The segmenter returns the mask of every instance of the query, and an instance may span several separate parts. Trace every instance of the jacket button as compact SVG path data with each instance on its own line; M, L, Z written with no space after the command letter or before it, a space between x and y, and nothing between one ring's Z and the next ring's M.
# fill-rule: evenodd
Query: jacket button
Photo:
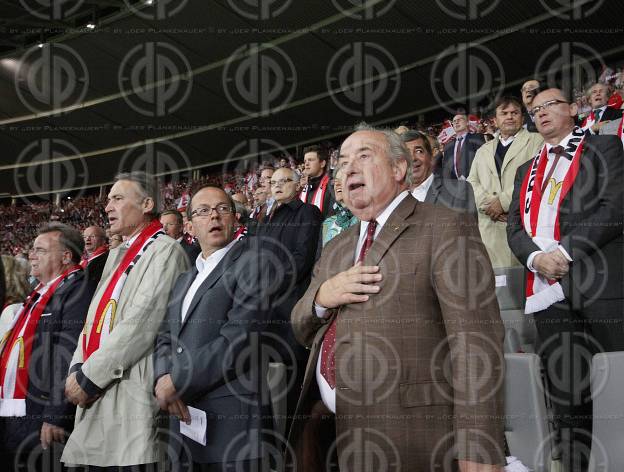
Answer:
M180 354L183 352L183 348L181 347L177 347L176 351L179 355Z

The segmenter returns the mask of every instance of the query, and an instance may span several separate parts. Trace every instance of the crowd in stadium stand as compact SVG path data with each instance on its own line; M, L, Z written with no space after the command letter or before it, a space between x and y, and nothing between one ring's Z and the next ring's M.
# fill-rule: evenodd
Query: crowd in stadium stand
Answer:
M0 349L0 454L19 464L38 443L45 449L54 442L67 441L56 462L102 467L156 464L161 460L152 444L158 423L153 406L181 421L171 430L186 446L180 458L198 464L224 464L222 470L252 470L264 457L260 446L271 410L263 381L251 386L245 381L266 376L267 364L242 367L238 357L256 345L249 340L260 333L270 340L271 353L287 367L283 435L290 430L292 460L300 470L321 471L332 442L311 444L310 437L328 431L335 436L351 427L369 428L368 416L392 445L381 447L397 455L405 470L432 470L444 462L449 432L470 428L488 439L477 447L458 441L454 450L468 471L471 464L504 465L508 454L503 437L502 344L504 333L494 292L495 270L526 267L526 314L541 313L536 326L541 336L561 334L550 321L574 315L588 322L598 312L609 328L589 326L604 351L624 350L621 309L621 267L608 267L602 285L593 279L581 296L598 298L601 305L574 304L566 281L577 257L593 257L592 244L607 254L607 265L622 261L622 206L612 205L622 193L622 102L623 70L604 69L598 82L570 95L532 79L524 83L516 96L499 96L490 114L481 118L460 109L441 124L397 123L385 131L362 124L338 143L307 146L298 157L281 155L238 172L206 170L202 177L191 181L170 176L163 184L140 172L120 174L105 195L86 192L57 202L41 201L0 205L0 251L3 256L5 291L0 336L10 349ZM346 330L341 317L354 325L379 318L392 320L383 333L397 344L378 348L384 355L396 351L406 375L419 369L418 359L427 358L442 373L446 362L460 364L472 376L482 362L489 366L488 396L455 389L445 379L413 377L385 385L390 393L365 406L349 400L344 357L335 347ZM560 399L575 395L574 386L557 384L553 402L566 470L585 470L587 464L577 457L591 435L591 399L574 406ZM55 347L74 356L55 355L52 373L36 385L28 380L28 365L45 370L40 357L20 348L25 344L41 350L45 336L29 320L57 316L63 331ZM194 412L188 406L211 412L203 439L183 430ZM404 408L432 404L454 420L428 422ZM374 306L368 303L394 273L397 298ZM448 261L467 260L470 274L449 277ZM569 212L556 193L571 191L573 202L586 210ZM365 385L374 384L373 368L349 371ZM188 317L209 317L209 323L184 331ZM414 328L409 317L420 312L432 318ZM244 432L245 455L229 447ZM482 356L471 356L464 343L477 342ZM559 354L544 346L540 354L546 363ZM488 342L470 340L475 323ZM539 122L559 105L564 112L549 121ZM584 149L602 157L578 162ZM594 189L587 174L606 176ZM348 459L337 452L341 470L350 470ZM463 294L478 300L478 306L464 306ZM580 196L577 174L591 195ZM40 401L34 406L27 401L35 388ZM566 232L578 227L584 231L576 240ZM360 335L369 343L376 342L366 328ZM592 198L608 187L604 199ZM422 433L410 442L403 435ZM412 342L402 342L411 329ZM598 297L607 286L609 297ZM307 365L311 353L319 359ZM426 391L422 383L437 384Z

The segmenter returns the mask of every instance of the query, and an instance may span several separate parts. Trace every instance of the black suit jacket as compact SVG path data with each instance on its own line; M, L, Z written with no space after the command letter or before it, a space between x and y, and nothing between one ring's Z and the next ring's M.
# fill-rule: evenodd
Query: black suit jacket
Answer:
M622 118L622 110L615 109L608 106L607 106L603 113L601 115L599 122L616 120Z
M586 136L578 174L574 184L562 202L559 217L561 237L560 243L573 260L568 274L561 281L564 293L573 306L580 307L595 299L624 299L624 285L622 273L624 263L623 236L624 188L622 184L624 177L624 152L620 140L615 136ZM520 262L526 266L529 255L539 249L525 231L520 219L521 204L519 197L522 182L531 165L531 160L517 169L514 191L508 217L507 232L509 246Z
M179 453L182 442L189 448L194 462L215 463L236 460L224 457L224 453L237 437L242 446L249 446L250 455L247 459L261 457L260 440L263 419L270 410L266 382L268 357L262 354L263 343L262 330L267 317L267 291L264 287L270 279L258 262L256 250L250 247L246 239L236 243L200 286L194 296L183 321L180 316L184 298L198 273L196 268L181 275L176 282L170 297L167 313L156 341L154 356L154 379L170 373L177 392L186 404L205 411L207 416L207 442L206 447L179 434L179 420L172 419L170 425L172 436L171 446Z
M284 363L288 364L293 352L297 359L305 359L309 353L296 341L290 325L290 315L293 307L306 290L309 284L316 257L322 218L321 213L318 208L310 204L305 204L298 199L294 200L279 207L274 211L270 219L266 219L256 227L255 232L264 257L269 259L265 261L276 271L275 280L282 283L275 287L271 319L273 323L271 330L278 337L287 341L291 349L287 352L281 350L285 358Z
M468 177L476 151L486 142L481 134L471 133L467 133L462 144L460 169L460 175L466 178ZM451 140L444 148L442 162L442 177L449 179L457 179L458 177L455 172L454 165L454 158L455 140Z
M84 323L90 302L95 289L82 270L70 276L57 290L46 306L36 328L29 368L29 381L26 402L26 416L4 418L2 424L2 437L5 449L16 450L24 440L25 451L31 449L39 443L39 434L33 434L40 431L43 421L71 431L74 422L75 406L66 401L64 391L68 368Z
M526 127L527 131L532 132L538 132L535 123L529 114L528 111L524 110L523 114L524 124Z
M106 253L101 254L93 260L89 262L85 270L86 277L95 289L100 281L103 271L105 265L108 257L109 251L104 252Z
M477 217L477 211L472 187L469 182L461 180L446 179L442 178L438 175L434 174L434 179L428 191L424 201L427 203L442 205L450 209L471 214L472 216Z
M201 253L201 248L198 242L194 241L190 244L183 238L180 242L181 246L185 252L190 262L191 266L194 266L198 255Z

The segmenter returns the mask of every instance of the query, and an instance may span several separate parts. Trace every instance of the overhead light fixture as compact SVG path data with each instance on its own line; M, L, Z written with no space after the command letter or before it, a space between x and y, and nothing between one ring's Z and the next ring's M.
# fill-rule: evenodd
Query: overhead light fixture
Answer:
M144 3L147 5L152 5L154 2L154 0L144 0Z
M42 42L38 43L37 46L38 48L42 48L44 47L44 43Z
M96 24L94 22L90 22L86 24L86 28L92 30L94 30L96 28Z

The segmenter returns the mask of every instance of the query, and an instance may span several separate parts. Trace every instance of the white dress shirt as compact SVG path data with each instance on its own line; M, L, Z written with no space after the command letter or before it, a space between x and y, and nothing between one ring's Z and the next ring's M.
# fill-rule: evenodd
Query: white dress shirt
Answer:
M316 368L316 378L322 400L329 410L336 413L336 398L335 389L332 389L320 372L321 362L322 357L319 352ZM390 216L396 208L404 199L410 193L406 190L395 197L395 198L382 212L379 216L375 218L377 225L373 238L376 238ZM360 221L360 232L354 258L354 263L356 262L362 247L365 241L369 221ZM320 305L315 304L315 309L317 316L324 318L327 314L328 310Z
M421 202L424 202L428 192L434 179L434 175L432 172L420 185L413 189L411 193L415 198Z
M231 248L237 241L233 240L226 246L216 251L206 258L204 259L202 252L199 254L195 262L198 272L194 280L184 298L181 310L181 321L184 321L188 310L194 297L202 283L204 282Z
M554 162L555 157L550 151L555 145L550 144L546 143L547 158L547 162L546 167L543 174L547 176ZM537 270L534 268L533 263L534 258L539 254L545 252L540 250L532 252L528 257L527 262L527 268L533 272L537 274ZM566 148L569 140L573 137L573 133L568 134L558 145ZM566 258L568 261L572 262L573 260L563 246L559 245L558 244L558 248ZM521 206L525 203L521 202Z

